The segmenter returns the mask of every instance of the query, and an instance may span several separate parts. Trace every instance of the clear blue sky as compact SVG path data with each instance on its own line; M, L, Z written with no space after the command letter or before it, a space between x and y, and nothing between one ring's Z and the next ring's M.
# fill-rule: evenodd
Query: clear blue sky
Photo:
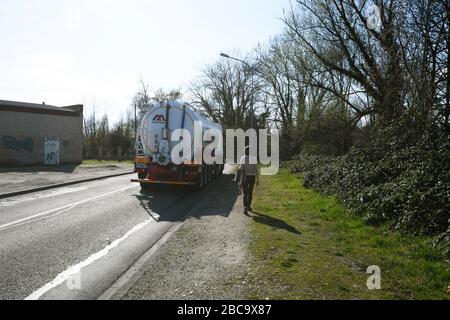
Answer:
M102 0L0 0L0 99L63 105L83 103L90 112L95 99L97 112L107 112L114 123L129 107L141 76L154 89L161 87L166 89L179 88L184 92L191 81L198 76L203 66L216 60L220 52L233 52L237 50L244 53L282 30L283 26L279 19L283 14L283 8L289 8L289 0L130 0L124 1Z

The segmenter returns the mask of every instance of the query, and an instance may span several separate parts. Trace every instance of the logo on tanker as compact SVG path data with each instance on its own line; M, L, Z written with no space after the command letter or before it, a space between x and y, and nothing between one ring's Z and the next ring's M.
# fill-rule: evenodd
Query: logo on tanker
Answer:
M154 123L161 123L165 122L165 118L164 115L155 115L155 116L152 121Z

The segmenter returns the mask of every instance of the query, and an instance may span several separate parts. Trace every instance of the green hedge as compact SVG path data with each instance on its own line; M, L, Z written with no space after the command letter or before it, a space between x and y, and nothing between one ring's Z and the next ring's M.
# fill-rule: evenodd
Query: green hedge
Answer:
M429 129L420 135L410 134L411 130L396 129L389 128L379 132L377 138L363 144L355 145L346 156L332 157L301 155L285 164L293 173L303 174L305 187L312 188L322 193L335 195L356 214L361 216L367 223L376 224L390 222L393 229L424 235L437 235L445 242L450 243L450 136L439 130Z

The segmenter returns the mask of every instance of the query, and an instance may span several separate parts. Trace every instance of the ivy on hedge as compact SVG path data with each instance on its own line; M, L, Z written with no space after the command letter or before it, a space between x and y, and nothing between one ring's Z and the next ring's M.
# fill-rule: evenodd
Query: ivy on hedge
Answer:
M397 124L378 131L376 137L367 142L353 146L349 153L343 156L335 157L301 154L285 164L293 173L304 175L304 187L312 188L324 194L335 195L356 214L362 217L365 222L372 224L391 223L393 229L420 235L433 235L450 245L450 135L442 130L432 127L417 133Z

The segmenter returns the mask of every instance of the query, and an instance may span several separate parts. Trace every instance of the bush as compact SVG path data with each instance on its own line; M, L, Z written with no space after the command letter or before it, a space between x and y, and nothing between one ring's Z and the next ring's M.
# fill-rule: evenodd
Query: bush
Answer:
M311 156L303 154L284 164L293 172L304 175L304 185L325 194L335 195L356 214L361 216L366 222L371 224L392 223L392 229L423 235L440 235L440 239L450 240L450 136L437 128L428 128L419 135L397 124L377 132L376 138L367 143L354 146L347 155L336 157Z

